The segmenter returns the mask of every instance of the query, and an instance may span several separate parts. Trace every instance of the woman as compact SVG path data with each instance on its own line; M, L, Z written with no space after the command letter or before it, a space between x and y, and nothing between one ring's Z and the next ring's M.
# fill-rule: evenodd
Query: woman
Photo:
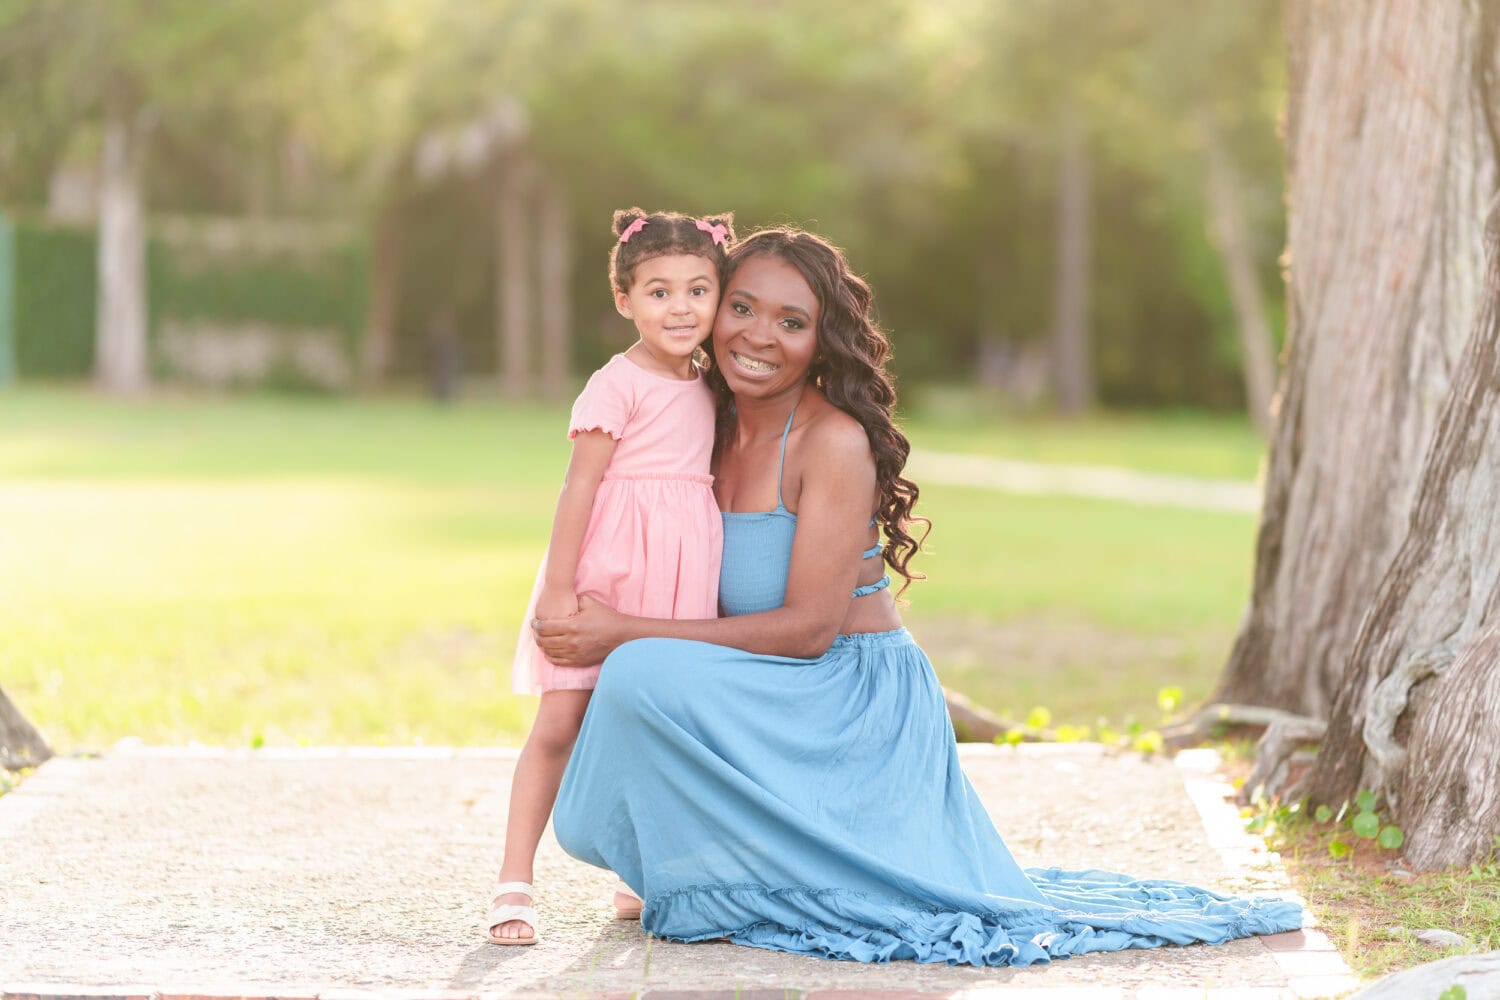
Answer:
M554 818L558 840L574 857L615 871L644 899L643 926L656 936L685 941L722 937L751 946L848 959L1020 965L1091 951L1226 939L1298 928L1301 909L1282 900L1235 900L1175 882L1144 882L1109 873L1019 869L960 768L942 693L925 656L902 627L880 560L906 580L918 542L909 532L917 488L901 476L909 445L891 421L894 393L882 367L889 347L870 317L871 293L832 245L809 233L769 229L736 246L711 341L720 417L713 490L725 518L720 620L664 621L625 617L584 598L578 616L533 624L541 647L558 664L589 664L608 657L564 779Z

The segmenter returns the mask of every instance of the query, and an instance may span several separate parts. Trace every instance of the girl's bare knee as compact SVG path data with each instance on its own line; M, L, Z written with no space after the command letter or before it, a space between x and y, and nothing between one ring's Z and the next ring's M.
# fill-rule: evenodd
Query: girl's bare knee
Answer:
M577 737L591 691L554 691L543 694L540 707L527 742L538 750L555 755L565 755L569 753Z

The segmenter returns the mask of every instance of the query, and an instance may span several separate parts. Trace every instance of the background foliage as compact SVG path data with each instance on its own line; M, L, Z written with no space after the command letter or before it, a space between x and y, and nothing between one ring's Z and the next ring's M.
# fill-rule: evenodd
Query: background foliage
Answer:
M575 0L351 0L195 3L134 0L0 0L0 205L40 205L59 166L86 170L98 159L103 95L123 89L136 96L148 137L148 207L154 212L344 220L368 231L389 212L401 229L398 366L415 374L428 364L426 336L435 314L454 316L469 371L492 369L495 159L430 180L414 168L424 139L460 133L505 100L516 103L528 128L525 149L571 201L577 368L585 372L622 343L602 274L610 211L629 205L738 213L741 230L778 222L805 225L833 237L877 287L882 320L897 333L896 370L907 379L970 379L980 368L984 342L1039 345L1051 330L1061 123L1082 128L1090 157L1092 231L1090 317L1100 395L1105 404L1230 409L1243 405L1235 330L1219 254L1206 235L1204 145L1213 136L1238 164L1239 192L1263 288L1273 300L1281 232L1276 114L1281 92L1279 5L1272 0L1152 0L1111 9L1085 0L962 0L736 5L654 0L616 7Z

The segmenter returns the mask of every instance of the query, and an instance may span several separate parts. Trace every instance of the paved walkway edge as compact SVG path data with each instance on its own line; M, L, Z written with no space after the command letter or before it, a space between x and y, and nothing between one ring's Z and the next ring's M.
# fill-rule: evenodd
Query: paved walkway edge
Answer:
M796 1000L1003 1000L1293 1000L1296 994L1279 987L1252 987L1196 988L1170 987L1127 990L1104 987L1012 987L1006 986L939 992L900 990L766 990L762 989L691 991L649 989L635 993L559 994L574 1000ZM251 989L248 993L231 987L215 987L213 992L183 993L119 987L101 988L63 984L19 984L0 994L0 1000L505 1000L512 995L504 992L470 993L440 990L371 991L345 990L285 992L271 999Z
M1308 1000L1342 995L1361 985L1326 935L1316 928L1312 913L1304 930L1259 939L1288 978L1291 987L1144 988L1131 990L1106 987L990 987L949 991L800 989L679 991L668 989L588 994L582 1000L850 1000L1140 1000ZM502 1000L509 992L430 989L348 990L309 985L281 987L271 994L263 984L210 983L97 987L80 983L0 982L0 1000L419 1000ZM1174 758L1186 790L1226 871L1243 883L1244 890L1272 893L1304 902L1295 893L1277 855L1256 836L1246 833L1229 785L1219 775L1220 758L1214 750L1185 750ZM126 739L111 749L110 754L149 757L233 758L242 757L277 758L340 757L385 759L514 758L519 751L508 748L397 747L223 748L200 745L157 747ZM46 763L28 780L21 793L0 798L0 836L51 797L66 794L79 775L79 760L65 757ZM960 743L960 757L1018 754L1030 756L1110 752L1104 746L1072 744L1024 744L1015 747Z
M1301 896L1295 892L1276 852L1268 851L1262 838L1246 832L1244 821L1232 802L1233 788L1218 776L1221 761L1216 751L1207 748L1181 751L1174 760L1182 774L1187 793L1199 813L1212 846L1220 853L1226 871L1252 885L1303 904L1305 917L1303 930L1260 938L1300 998L1337 997L1361 985L1342 958L1332 941L1316 927L1316 919Z

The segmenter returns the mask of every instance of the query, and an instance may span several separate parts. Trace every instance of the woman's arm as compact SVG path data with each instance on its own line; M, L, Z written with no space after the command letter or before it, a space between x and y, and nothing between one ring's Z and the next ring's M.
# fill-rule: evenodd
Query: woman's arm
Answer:
M579 431L574 437L570 460L554 517L541 590L538 594L536 613L538 618L566 617L580 610L575 592L577 567L596 492L616 448L616 440L604 431Z
M580 603L580 614L562 619L541 618L534 626L536 638L548 660L561 665L586 665L600 662L612 649L635 638L660 637L705 641L754 653L805 658L817 657L829 648L848 610L859 571L876 485L874 465L865 433L853 420L826 420L806 448L797 525L784 603L780 608L755 614L707 620L648 619L619 614L595 602Z

